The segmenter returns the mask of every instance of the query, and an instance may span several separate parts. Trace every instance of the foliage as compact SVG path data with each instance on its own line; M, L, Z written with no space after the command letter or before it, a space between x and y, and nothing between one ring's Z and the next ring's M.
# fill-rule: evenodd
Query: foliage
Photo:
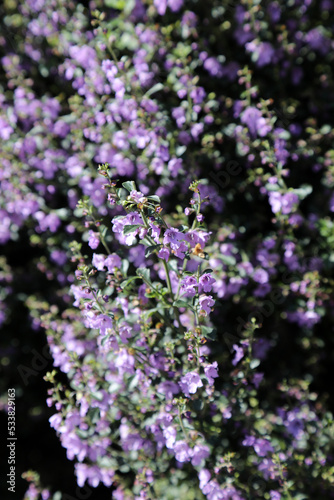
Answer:
M49 385L47 404L55 411L50 420L70 461L74 460L78 485L94 488L103 483L115 499L147 498L168 499L281 499L333 498L333 407L327 371L333 361L333 172L333 0L284 2L165 0L66 2L59 0L6 0L2 8L0 145L1 157L0 242L3 246L0 303L0 318L7 335L18 303L28 309L32 328L45 332L54 368L44 376ZM29 471L24 477L31 483L24 499L62 497L44 488L36 472ZM23 247L35 252L32 266L20 266L11 255ZM24 384L30 372L20 372Z

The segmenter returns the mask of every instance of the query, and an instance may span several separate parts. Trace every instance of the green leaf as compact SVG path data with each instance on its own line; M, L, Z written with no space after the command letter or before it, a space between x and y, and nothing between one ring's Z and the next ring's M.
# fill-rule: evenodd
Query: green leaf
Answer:
M124 277L128 276L127 275L127 272L129 268L129 264L128 260L124 259L122 261L121 267L121 271Z
M146 258L150 256L154 251L160 249L162 246L162 244L158 244L156 245L152 245L147 247L145 251L145 256Z
M201 399L197 399L193 401L192 400L191 405L192 409L197 412L201 411L204 407L204 403Z
M121 200L125 200L127 196L125 189L121 188L117 188L116 191L116 193L119 199Z
M177 146L175 152L176 150L176 154L178 157L182 156L182 154L186 151L187 147L183 145L181 146Z
M103 238L105 238L107 234L108 230L107 226L103 225L101 225L99 229L99 231Z
M100 419L100 409L98 408L89 408L87 416L91 419L92 423L97 423Z
M235 257L227 255L221 255L220 257L224 264L233 266L234 265L236 264L236 260Z
M128 284L137 279L139 279L139 277L138 276L135 276L131 277L122 282L120 285L121 288L124 289L126 288Z
M205 269L205 270L201 272L201 275L208 273L213 273L213 270L209 268L207 269Z
M212 327L205 326L201 326L202 332L204 336L211 340L216 340L217 336L217 332L216 328Z
M103 399L103 393L98 391L96 391L91 393L92 397L99 401L102 401Z
M104 0L105 5L108 7L118 10L123 10L126 4L126 1L124 0Z
M281 188L276 184L267 183L265 186L265 189L268 191L277 191Z
M252 359L252 361L250 363L250 368L253 369L254 369L260 365L260 360L258 359Z
M154 85L145 93L144 97L148 97L152 95L157 92L158 92L164 88L164 85L162 83L158 83Z
M107 341L108 341L109 337L110 336L106 335L102 338L101 343L101 345L104 346Z
M168 265L170 269L177 273L178 273L178 268L177 261L175 260L169 260Z
M98 462L99 466L101 467L113 469L117 468L117 464L116 460L112 458L107 456L104 456L100 458L99 457Z
M131 190L136 190L136 186L134 182L135 181L127 181L123 183L122 182L122 186L129 192L133 191Z
M139 268L136 270L136 274L144 279L144 281L151 283L150 282L150 273L149 269L145 268Z
M161 202L160 197L156 195L151 195L153 196L148 196L147 199L153 201L154 201L160 204Z
M137 224L133 225L125 225L123 230L123 234L125 235L133 232L137 230L137 229L143 227L140 225Z
M301 188L295 189L292 191L298 196L300 200L302 200L312 193L313 189L314 188L310 185L306 184L303 185L299 187Z
M173 302L173 306L175 307L182 308L180 307L189 308L193 309L193 308L190 304L185 301L181 299L177 299L177 300Z

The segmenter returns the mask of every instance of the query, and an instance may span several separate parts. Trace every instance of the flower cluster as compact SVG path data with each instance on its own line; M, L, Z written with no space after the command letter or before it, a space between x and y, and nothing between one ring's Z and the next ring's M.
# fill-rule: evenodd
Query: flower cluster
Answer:
M18 404L33 405L22 425L27 440L38 416L48 422L44 401L35 402L44 373L49 384L47 405L55 407L50 432L56 432L69 460L74 460L78 487L96 488L117 499L270 499L331 497L333 470L331 399L334 395L327 372L332 364L334 212L333 89L333 0L278 1L113 0L66 1L62 0L10 0L1 7L0 54L2 69L0 76L0 243L4 256L0 258L0 323L5 346L3 351L4 387L17 386ZM29 472L26 499L52 498L35 473ZM65 481L72 476L71 464L61 463ZM6 411L5 394L0 396L1 409ZM18 456L18 470L27 464Z

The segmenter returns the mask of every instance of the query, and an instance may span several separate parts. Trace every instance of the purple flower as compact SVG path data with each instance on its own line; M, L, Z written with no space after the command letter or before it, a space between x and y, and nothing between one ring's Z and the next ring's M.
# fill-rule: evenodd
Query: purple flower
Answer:
M253 447L255 451L258 456L263 457L267 455L269 453L271 453L275 450L267 439L260 438L258 439L253 436L248 435L250 436L246 436L246 437L242 443L245 446L253 446Z
M253 446L255 451L257 455L263 457L267 455L268 453L272 453L274 450L269 441L265 439L259 438L261 439L256 439L256 440Z
M173 449L174 444L176 440L177 432L175 428L171 426L167 426L163 431L163 435L166 441L166 447L169 449Z
M214 298L213 300L212 296L201 295L199 299L199 303L201 312L204 311L204 315L208 315L211 313L211 309L215 303Z
M170 252L168 248L164 247L163 247L159 250L158 255L158 257L165 260L167 262L169 258Z
M180 10L183 5L184 1L185 0L168 0L168 5L173 12L176 12Z
M122 342L126 344L128 343L128 339L131 338L132 334L131 329L128 325L122 325L119 329L119 334Z
M252 350L254 357L261 360L265 359L268 350L270 349L271 345L269 341L265 339L261 338L256 341L255 341L253 345Z
M286 145L286 141L280 137L276 137L275 139L274 146L275 155L278 161L285 165L286 162L289 157L289 153L286 149L285 147Z
M59 250L53 250L50 255L50 259L54 262L58 264L59 266L63 266L66 263L67 259L66 252Z
M116 254L114 253L109 255L105 258L104 265L106 267L107 267L109 273L113 273L115 271L115 267L116 268L120 269L122 264L121 258Z
M145 196L139 191L132 190L130 193L130 197L137 203L143 203L145 200Z
M204 370L206 376L209 384L211 387L214 383L214 378L216 378L219 376L218 373L218 365L217 361L216 361L212 363L212 364L205 367Z
M190 93L190 96L193 100L195 104L201 104L206 96L206 93L203 87L194 87Z
M116 360L115 361L115 365L118 369L120 375L127 374L133 375L135 372L134 365L135 367L135 358L125 349L121 349L117 354Z
M163 243L166 245L169 243L172 250L176 250L179 248L184 237L184 235L179 231L177 229L171 228L172 229L167 229L164 235Z
M188 276L182 280L181 283L181 289L185 296L188 297L194 297L196 294L198 285L197 280L194 276Z
M252 381L255 387L258 389L262 380L263 380L264 374L265 373L259 372L257 373L255 373L252 379Z
M175 458L180 462L186 462L190 461L191 453L191 449L185 441L181 440L179 441L178 441L174 444L173 449L175 453Z
M92 263L95 268L100 271L101 271L104 269L105 265L105 257L103 254L99 254L93 253Z
M232 359L232 363L235 367L239 361L244 357L244 352L242 347L240 347L236 344L234 344L233 347L234 351L235 349L236 354L233 360Z
M211 76L220 77L223 75L223 68L219 61L214 57L208 57L210 58L206 58L203 65L206 70Z
M270 63L275 55L275 52L271 44L267 42L259 43L254 42L256 41L251 41L245 45L247 51L253 53L253 57L255 61L257 66L261 67Z
M150 220L149 221L149 225L151 229L151 236L155 242L155 243L160 244L160 242L159 238L161 230L160 227L155 224Z
M135 225L144 226L142 218L137 212L131 212L126 216L121 218L116 216L112 221L113 225L113 230L117 235L117 233L121 235L120 240L129 246L136 242L136 236L140 231L141 228L138 228L131 232L123 236L124 227L127 225Z
M199 375L195 372L188 372L187 374L182 377L180 382L179 383L180 387L184 394L189 398L190 394L195 394L198 388L203 386L203 384Z
M192 458L191 462L193 466L197 466L201 465L202 460L204 460L210 455L210 451L208 447L209 446L201 445L195 445L195 446L192 452Z
M184 259L185 257L185 253L188 249L186 244L182 241L180 244L180 245L176 250L172 250L173 254L177 257L181 259Z
M91 230L89 232L88 246L89 244L90 248L95 249L99 246L100 242L98 235L99 234Z
M14 132L14 129L4 120L0 116L0 138L1 138L5 141L7 141L12 133Z
M172 399L175 394L179 393L179 386L175 382L169 381L167 379L167 381L160 383L158 387L158 392L165 394L167 400L168 399Z
M110 469L103 469L97 466L94 466L81 463L77 463L75 466L77 478L78 486L83 487L86 481L93 487L97 487L101 481L105 486L110 487L112 484L112 480L114 475L114 471Z
M281 203L282 203L282 213L284 214L290 214L295 205L297 205L298 201L298 197L295 193L291 192L289 192L284 195L283 195Z
M271 206L273 213L277 213L282 212L282 214L289 214L293 210L295 206L298 202L298 196L294 193L290 191L283 195L277 191L270 191L268 195L269 197L269 202Z
M168 169L171 173L171 175L173 178L177 177L177 176L179 172L182 168L182 159L178 158L172 158L168 163Z
M246 124L252 137L256 137L256 134L263 138L271 130L271 126L269 125L264 117L262 117L261 111L254 107L249 107L241 114L241 122Z
M167 0L154 0L154 6L156 7L158 14L163 15L165 14L167 7Z
M211 474L210 473L207 469L201 469L201 470L198 475L200 482L200 488L203 492L204 487L207 485L211 478Z
M256 269L253 275L253 280L261 284L267 283L269 279L269 275L268 272L263 269L259 268L260 269Z
M157 9L158 14L163 15L165 14L167 7L167 6L174 12L176 12L180 10L183 4L184 0L154 0L154 5Z
M217 281L208 273L204 273L199 279L199 293L205 292L206 293L211 292L213 284Z

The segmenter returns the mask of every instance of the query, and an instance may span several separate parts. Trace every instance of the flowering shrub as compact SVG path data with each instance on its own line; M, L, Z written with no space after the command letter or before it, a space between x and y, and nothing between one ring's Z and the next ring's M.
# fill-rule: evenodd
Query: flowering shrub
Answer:
M201 499L281 499L333 498L333 406L327 372L333 360L333 179L333 12L333 0L280 2L164 0L65 2L61 0L6 1L2 9L0 100L1 167L0 238L4 255L1 261L0 319L8 339L18 304L29 310L32 337L37 330L45 332L54 368L44 376L50 384L47 405L54 410L50 422L74 467L79 487L104 485L113 498ZM36 472L24 474L30 485L24 499L60 497L43 487ZM25 249L29 266L12 257L17 251L22 259ZM32 372L18 370L26 386Z

